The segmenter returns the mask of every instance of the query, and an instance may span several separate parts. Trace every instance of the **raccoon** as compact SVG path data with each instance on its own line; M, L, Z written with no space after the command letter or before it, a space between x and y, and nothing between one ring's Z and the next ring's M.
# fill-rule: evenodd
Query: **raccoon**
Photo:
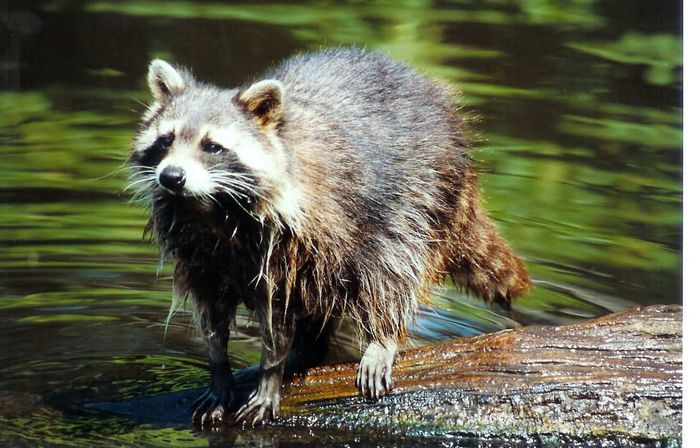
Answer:
M131 189L153 210L147 226L164 256L171 256L174 264L174 303L191 296L195 323L205 342L212 378L207 392L194 403L193 421L196 426L214 427L229 419L253 425L279 414L280 386L285 370L301 370L321 360L334 322L343 317L355 323L367 344L358 369L356 384L360 394L377 399L392 391L392 365L419 303L427 300L432 287L450 276L454 283L486 301L506 304L529 289L529 276L523 264L502 239L480 204L476 170L470 156L470 132L456 105L456 97L448 88L381 54L357 48L345 48L298 55L267 71L257 80L237 89L223 89L197 81L188 71L157 59L151 62L146 79L155 100L144 115L130 153ZM260 322L262 343L259 385L240 408L233 394L233 378L226 350L232 319L239 303L252 309Z

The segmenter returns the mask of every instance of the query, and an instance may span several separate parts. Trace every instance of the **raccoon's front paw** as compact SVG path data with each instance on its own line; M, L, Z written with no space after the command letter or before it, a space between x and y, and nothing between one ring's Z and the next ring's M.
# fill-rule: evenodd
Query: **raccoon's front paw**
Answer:
M376 342L370 342L360 362L356 379L356 384L361 395L375 399L385 396L392 390L393 384L391 375L394 360L397 349L397 345L393 342L389 342L384 346Z
M210 429L218 427L222 424L227 413L231 412L233 408L234 398L233 388L225 388L209 387L193 404L194 412L192 418L192 422L195 427L201 429Z
M281 380L275 375L262 377L257 389L252 393L248 400L237 412L233 418L236 423L247 424L254 426L267 418L274 419L279 415L279 411L281 398L280 393L280 388Z

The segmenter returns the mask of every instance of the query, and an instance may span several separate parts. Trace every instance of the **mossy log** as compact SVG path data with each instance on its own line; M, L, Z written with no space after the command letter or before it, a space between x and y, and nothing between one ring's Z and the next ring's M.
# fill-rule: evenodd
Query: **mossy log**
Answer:
M635 443L653 441L677 444L681 433L682 362L681 357L682 323L680 306L651 306L634 309L572 325L523 327L475 337L447 341L401 353L394 369L395 388L392 394L377 401L359 398L354 385L357 364L343 364L312 369L302 378L294 378L284 385L281 418L254 431L257 438L267 434L279 441L298 438L299 431L312 431L339 442L342 435L375 439L429 437L450 437L453 441L481 439L558 441L625 440ZM171 400L178 398L178 403L169 405L170 412L177 406L185 412L193 393L186 396L182 392L171 394ZM247 438L244 430L234 429L236 436Z

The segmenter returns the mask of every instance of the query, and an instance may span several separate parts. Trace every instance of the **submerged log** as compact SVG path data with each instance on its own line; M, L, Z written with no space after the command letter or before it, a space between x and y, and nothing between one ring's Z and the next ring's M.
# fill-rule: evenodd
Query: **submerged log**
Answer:
M324 434L338 443L340 434L377 438L449 437L453 440L481 439L557 441L624 440L637 442L656 440L679 442L681 432L682 362L681 357L682 323L680 306L652 306L629 310L586 322L554 327L542 326L524 327L476 337L448 341L401 353L394 369L395 388L392 394L377 401L359 398L354 385L357 364L343 364L312 369L302 378L294 378L283 386L282 417L256 431L256 439L266 434L281 442L301 430ZM179 407L185 408L190 398L178 393ZM246 439L245 430L234 429L235 434Z

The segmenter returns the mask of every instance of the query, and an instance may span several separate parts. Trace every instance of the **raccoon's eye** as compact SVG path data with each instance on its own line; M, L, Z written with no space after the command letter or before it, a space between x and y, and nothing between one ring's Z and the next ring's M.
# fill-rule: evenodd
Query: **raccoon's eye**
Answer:
M159 150L163 150L169 148L172 144L174 140L174 135L173 133L158 137L153 146L157 149Z
M141 165L150 166L156 166L163 158L167 150L172 144L175 138L173 133L171 133L166 135L160 136L154 141L152 145L142 152L139 157Z
M204 151L211 154L218 154L222 152L223 152L224 148L220 145L216 143L212 142L206 142L208 143L204 143L203 148Z

